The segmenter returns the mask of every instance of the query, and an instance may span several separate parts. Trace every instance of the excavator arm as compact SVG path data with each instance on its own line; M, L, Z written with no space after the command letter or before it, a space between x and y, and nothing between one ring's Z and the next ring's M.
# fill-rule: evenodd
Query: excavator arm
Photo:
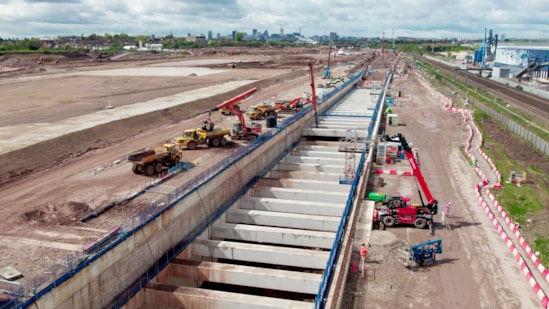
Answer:
M225 101L214 108L210 111L216 111L223 108L227 108L231 113L237 116L242 126L243 134L249 131L244 118L242 111L237 103L245 99L256 91L258 87L254 87L230 99Z

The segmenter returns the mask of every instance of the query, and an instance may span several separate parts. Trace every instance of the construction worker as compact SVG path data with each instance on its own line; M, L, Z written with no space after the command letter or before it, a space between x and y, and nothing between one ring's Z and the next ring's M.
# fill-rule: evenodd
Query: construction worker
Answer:
M367 253L367 249L365 243L366 242L362 242L360 250L361 262L362 271L364 271L365 265L365 261Z
M448 202L448 204L446 204L445 209L445 215L446 217L450 217L451 215L452 210L452 206L451 202Z

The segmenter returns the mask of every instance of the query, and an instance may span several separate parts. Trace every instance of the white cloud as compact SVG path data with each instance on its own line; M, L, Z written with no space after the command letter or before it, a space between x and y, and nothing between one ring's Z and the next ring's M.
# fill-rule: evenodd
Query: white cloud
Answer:
M214 33L229 34L234 30L250 33L254 28L261 32L278 33L283 26L285 33L300 32L306 36L327 34L335 32L342 36L381 37L384 31L386 37L407 36L430 38L481 38L485 27L508 37L533 38L544 38L549 31L549 11L543 9L545 3L541 0L533 0L519 3L508 0L486 0L481 2L469 0L442 1L438 0L395 0L383 2L368 0L286 0L272 1L250 0L133 0L0 0L0 37L4 38L91 34L118 33L155 35L160 36L172 33L177 36L206 34L210 30Z

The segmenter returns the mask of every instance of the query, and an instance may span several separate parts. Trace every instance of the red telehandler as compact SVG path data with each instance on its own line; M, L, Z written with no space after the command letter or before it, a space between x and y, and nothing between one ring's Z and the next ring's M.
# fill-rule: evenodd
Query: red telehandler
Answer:
M400 133L390 138L394 141L398 139L401 144L406 157L412 169L414 175L421 189L421 191L418 188L421 204L417 206L411 204L409 198L403 197L393 197L382 203L381 207L374 210L374 222L380 223L381 227L390 227L399 224L412 224L417 228L432 227L433 216L437 214L438 210L438 202L432 196L428 186L423 177L411 148L402 134ZM423 191L427 203L424 202L421 192Z
M239 120L239 123L234 123L231 134L231 139L235 140L239 140L243 139L251 141L256 139L262 131L262 125L258 123L252 123L250 127L247 126L242 112L240 109L240 101L246 98L257 90L257 86L218 105L210 111L215 111L223 109L228 109L232 114L237 116Z

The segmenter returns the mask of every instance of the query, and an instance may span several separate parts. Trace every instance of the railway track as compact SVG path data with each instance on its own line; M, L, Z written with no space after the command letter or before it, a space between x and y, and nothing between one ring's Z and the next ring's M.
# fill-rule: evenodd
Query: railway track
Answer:
M549 117L549 100L540 97L530 93L513 88L486 78L480 77L475 74L468 73L467 75L468 85L476 87L485 90L491 94L519 107L535 117L546 121ZM445 74L455 74L460 77L458 79L464 80L466 72L463 70L455 70L455 68L433 60L423 57L422 56L422 61L426 62L430 65L438 69Z

